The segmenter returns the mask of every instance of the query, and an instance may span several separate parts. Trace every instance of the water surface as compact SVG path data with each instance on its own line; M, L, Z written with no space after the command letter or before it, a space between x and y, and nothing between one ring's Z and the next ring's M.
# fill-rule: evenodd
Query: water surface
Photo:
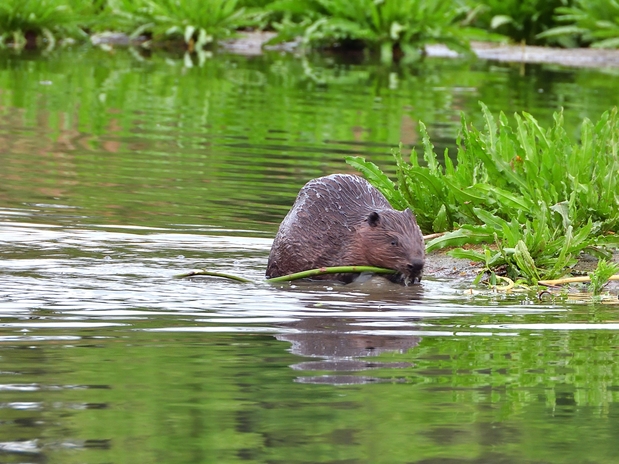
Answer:
M570 133L577 137L579 120L597 117L619 99L613 72L431 58L420 64L389 68L320 58L215 56L198 66L170 56L76 49L45 56L0 55L0 461L10 463L56 462L285 463L615 463L619 384L615 347L619 346L616 306L538 301L534 295L505 295L471 291L468 280L426 277L420 286L399 287L380 279L348 286L299 282L274 286L261 283L271 240L301 185L314 176L352 170L342 161L345 155L364 155L391 173L389 149L402 142L409 148L418 142L418 120L425 122L438 149L453 148L461 111L480 128L479 99L496 112L529 111L545 125L562 106ZM249 285L208 277L174 279L174 274L201 267L245 276L258 282Z

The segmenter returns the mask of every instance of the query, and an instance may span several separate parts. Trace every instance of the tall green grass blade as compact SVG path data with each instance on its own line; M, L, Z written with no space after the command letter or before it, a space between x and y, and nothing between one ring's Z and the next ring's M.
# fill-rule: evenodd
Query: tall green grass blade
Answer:
M453 247L462 246L468 244L488 243L492 241L494 237L494 233L490 231L484 226L473 226L467 225L432 240L426 244L426 250L428 253L446 247Z

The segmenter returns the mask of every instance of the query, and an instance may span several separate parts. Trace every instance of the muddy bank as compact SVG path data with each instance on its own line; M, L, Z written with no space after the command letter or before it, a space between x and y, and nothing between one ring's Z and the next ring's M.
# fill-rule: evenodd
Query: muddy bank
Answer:
M565 66L580 67L619 67L619 50L610 50L583 48L567 49L535 46L511 45L477 42L472 42L471 46L476 56L481 59L509 62L549 64L556 64ZM427 56L440 57L456 57L460 55L443 45L431 45L426 47Z
M426 255L426 262L424 268L424 275L439 278L458 278L472 281L483 268L477 263L467 260L454 258L448 255L443 251L438 251Z

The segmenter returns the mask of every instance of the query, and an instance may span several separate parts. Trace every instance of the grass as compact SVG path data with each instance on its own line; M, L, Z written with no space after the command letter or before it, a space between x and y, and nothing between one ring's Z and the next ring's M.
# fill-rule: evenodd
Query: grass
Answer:
M568 45L575 46L579 44L590 45L596 48L619 48L619 2L615 0L574 0L572 6L561 7L556 9L556 21L566 25L553 28L538 35L542 38L557 38L569 41Z
M360 170L398 208L411 207L415 212L419 224L424 232L448 232L427 244L428 252L444 247L458 247L449 254L482 263L493 272L503 268L511 279L523 278L534 285L538 280L554 279L566 275L575 264L580 253L586 251L603 258L610 258L608 247L619 245L619 238L615 233L619 228L619 123L617 108L604 113L596 123L586 119L582 122L580 142L573 142L564 130L562 113L555 113L553 125L545 130L529 113L515 114L513 124L502 112L496 119L484 104L480 104L486 126L481 130L470 126L463 114L457 142L457 155L455 164L444 152L444 165L440 163L424 125L420 123L424 165L419 164L417 153L413 150L409 163L405 161L399 148L393 151L396 164L397 186L374 165L359 158L349 158L348 162ZM481 250L460 248L472 244L484 244Z

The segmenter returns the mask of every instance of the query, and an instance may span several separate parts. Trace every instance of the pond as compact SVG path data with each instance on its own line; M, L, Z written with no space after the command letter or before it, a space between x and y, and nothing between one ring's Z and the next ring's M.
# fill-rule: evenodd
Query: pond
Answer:
M418 142L418 120L424 121L438 150L453 149L461 112L481 128L478 100L495 112L528 111L546 125L561 107L574 138L583 117L594 119L619 101L617 71L443 59L390 67L344 61L331 57L299 57L276 53L253 57L220 54L199 62L159 53L145 56L133 51L78 48L44 55L1 53L0 65L0 461L8 463L239 463L615 463L619 429L618 306L538 301L532 296L480 293L467 278L448 279L426 274L420 286L399 287L379 278L360 284L299 283L268 286L262 282L271 240L300 187L311 178L336 172L352 172L343 157L360 154L392 173L390 149L401 142L409 149ZM243 275L259 283L245 284L213 278L174 279L179 272L201 268Z

